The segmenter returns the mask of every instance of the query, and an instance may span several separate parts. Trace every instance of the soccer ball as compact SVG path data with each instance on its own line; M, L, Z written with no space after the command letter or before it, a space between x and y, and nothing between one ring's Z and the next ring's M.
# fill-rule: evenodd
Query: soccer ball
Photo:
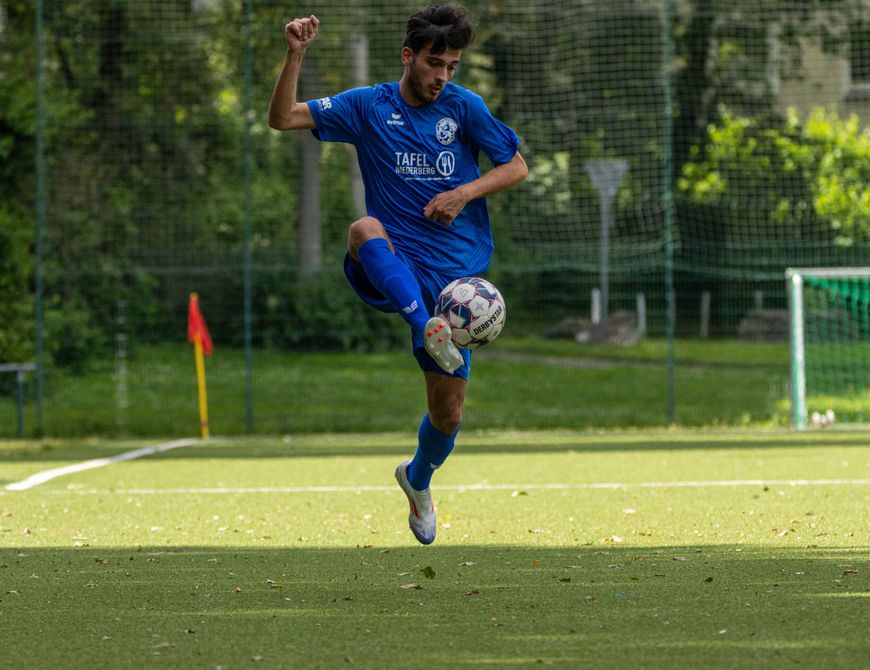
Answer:
M452 282L441 291L434 314L445 319L451 327L453 341L459 348L474 349L490 342L496 338L504 327L506 318L506 307L503 297L496 287L486 280L478 277L463 277Z

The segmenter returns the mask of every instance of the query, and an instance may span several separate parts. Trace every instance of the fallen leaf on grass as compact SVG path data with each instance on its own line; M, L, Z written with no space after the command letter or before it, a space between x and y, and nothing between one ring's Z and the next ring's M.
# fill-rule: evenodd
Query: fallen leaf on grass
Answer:
M270 588L280 590L284 588L284 585L273 580L267 578L266 583Z
M410 583L402 585L399 587L406 590L422 590L422 588L419 584L415 583Z
M468 567L476 565L476 562L472 561L467 561L460 564L461 567Z
M479 588L475 588L470 591L465 593L465 595L470 596L477 595L481 595L481 592Z
M843 571L843 575L852 575L857 574L860 572L856 569L847 569Z

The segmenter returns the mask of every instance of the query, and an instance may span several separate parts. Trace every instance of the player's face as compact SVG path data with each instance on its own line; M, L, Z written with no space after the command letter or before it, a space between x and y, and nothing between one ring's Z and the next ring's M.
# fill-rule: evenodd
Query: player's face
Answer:
M405 78L407 85L407 93L413 98L413 103L421 105L433 102L437 99L444 87L453 77L460 62L461 50L446 49L440 54L436 55L431 52L429 44L416 54L408 47L403 48L402 56L405 67Z

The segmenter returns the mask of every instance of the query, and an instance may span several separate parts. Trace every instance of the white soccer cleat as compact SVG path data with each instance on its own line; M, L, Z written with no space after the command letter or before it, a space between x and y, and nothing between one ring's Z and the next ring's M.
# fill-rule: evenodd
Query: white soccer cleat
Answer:
M402 461L395 470L395 477L400 487L406 495L410 504L409 526L416 539L422 544L427 545L434 541L436 533L436 514L431 498L431 488L420 491L415 490L410 484L407 477L407 467L411 461Z
M424 330L424 345L429 354L442 369L451 374L464 363L462 356L452 339L450 327L446 320L438 316L429 319Z

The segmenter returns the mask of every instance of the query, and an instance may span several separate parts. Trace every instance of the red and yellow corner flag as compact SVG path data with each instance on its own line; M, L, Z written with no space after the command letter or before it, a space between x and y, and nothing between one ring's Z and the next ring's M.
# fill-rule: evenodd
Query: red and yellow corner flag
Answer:
M204 440L209 438L206 386L205 375L204 354L210 355L213 351L213 345L203 316L200 310L197 293L191 293L190 297L188 315L188 340L194 344L198 391L201 435Z
M191 293L190 298L188 316L188 340L195 345L198 336L205 355L210 355L213 351L213 345L203 316L200 310L197 293Z

